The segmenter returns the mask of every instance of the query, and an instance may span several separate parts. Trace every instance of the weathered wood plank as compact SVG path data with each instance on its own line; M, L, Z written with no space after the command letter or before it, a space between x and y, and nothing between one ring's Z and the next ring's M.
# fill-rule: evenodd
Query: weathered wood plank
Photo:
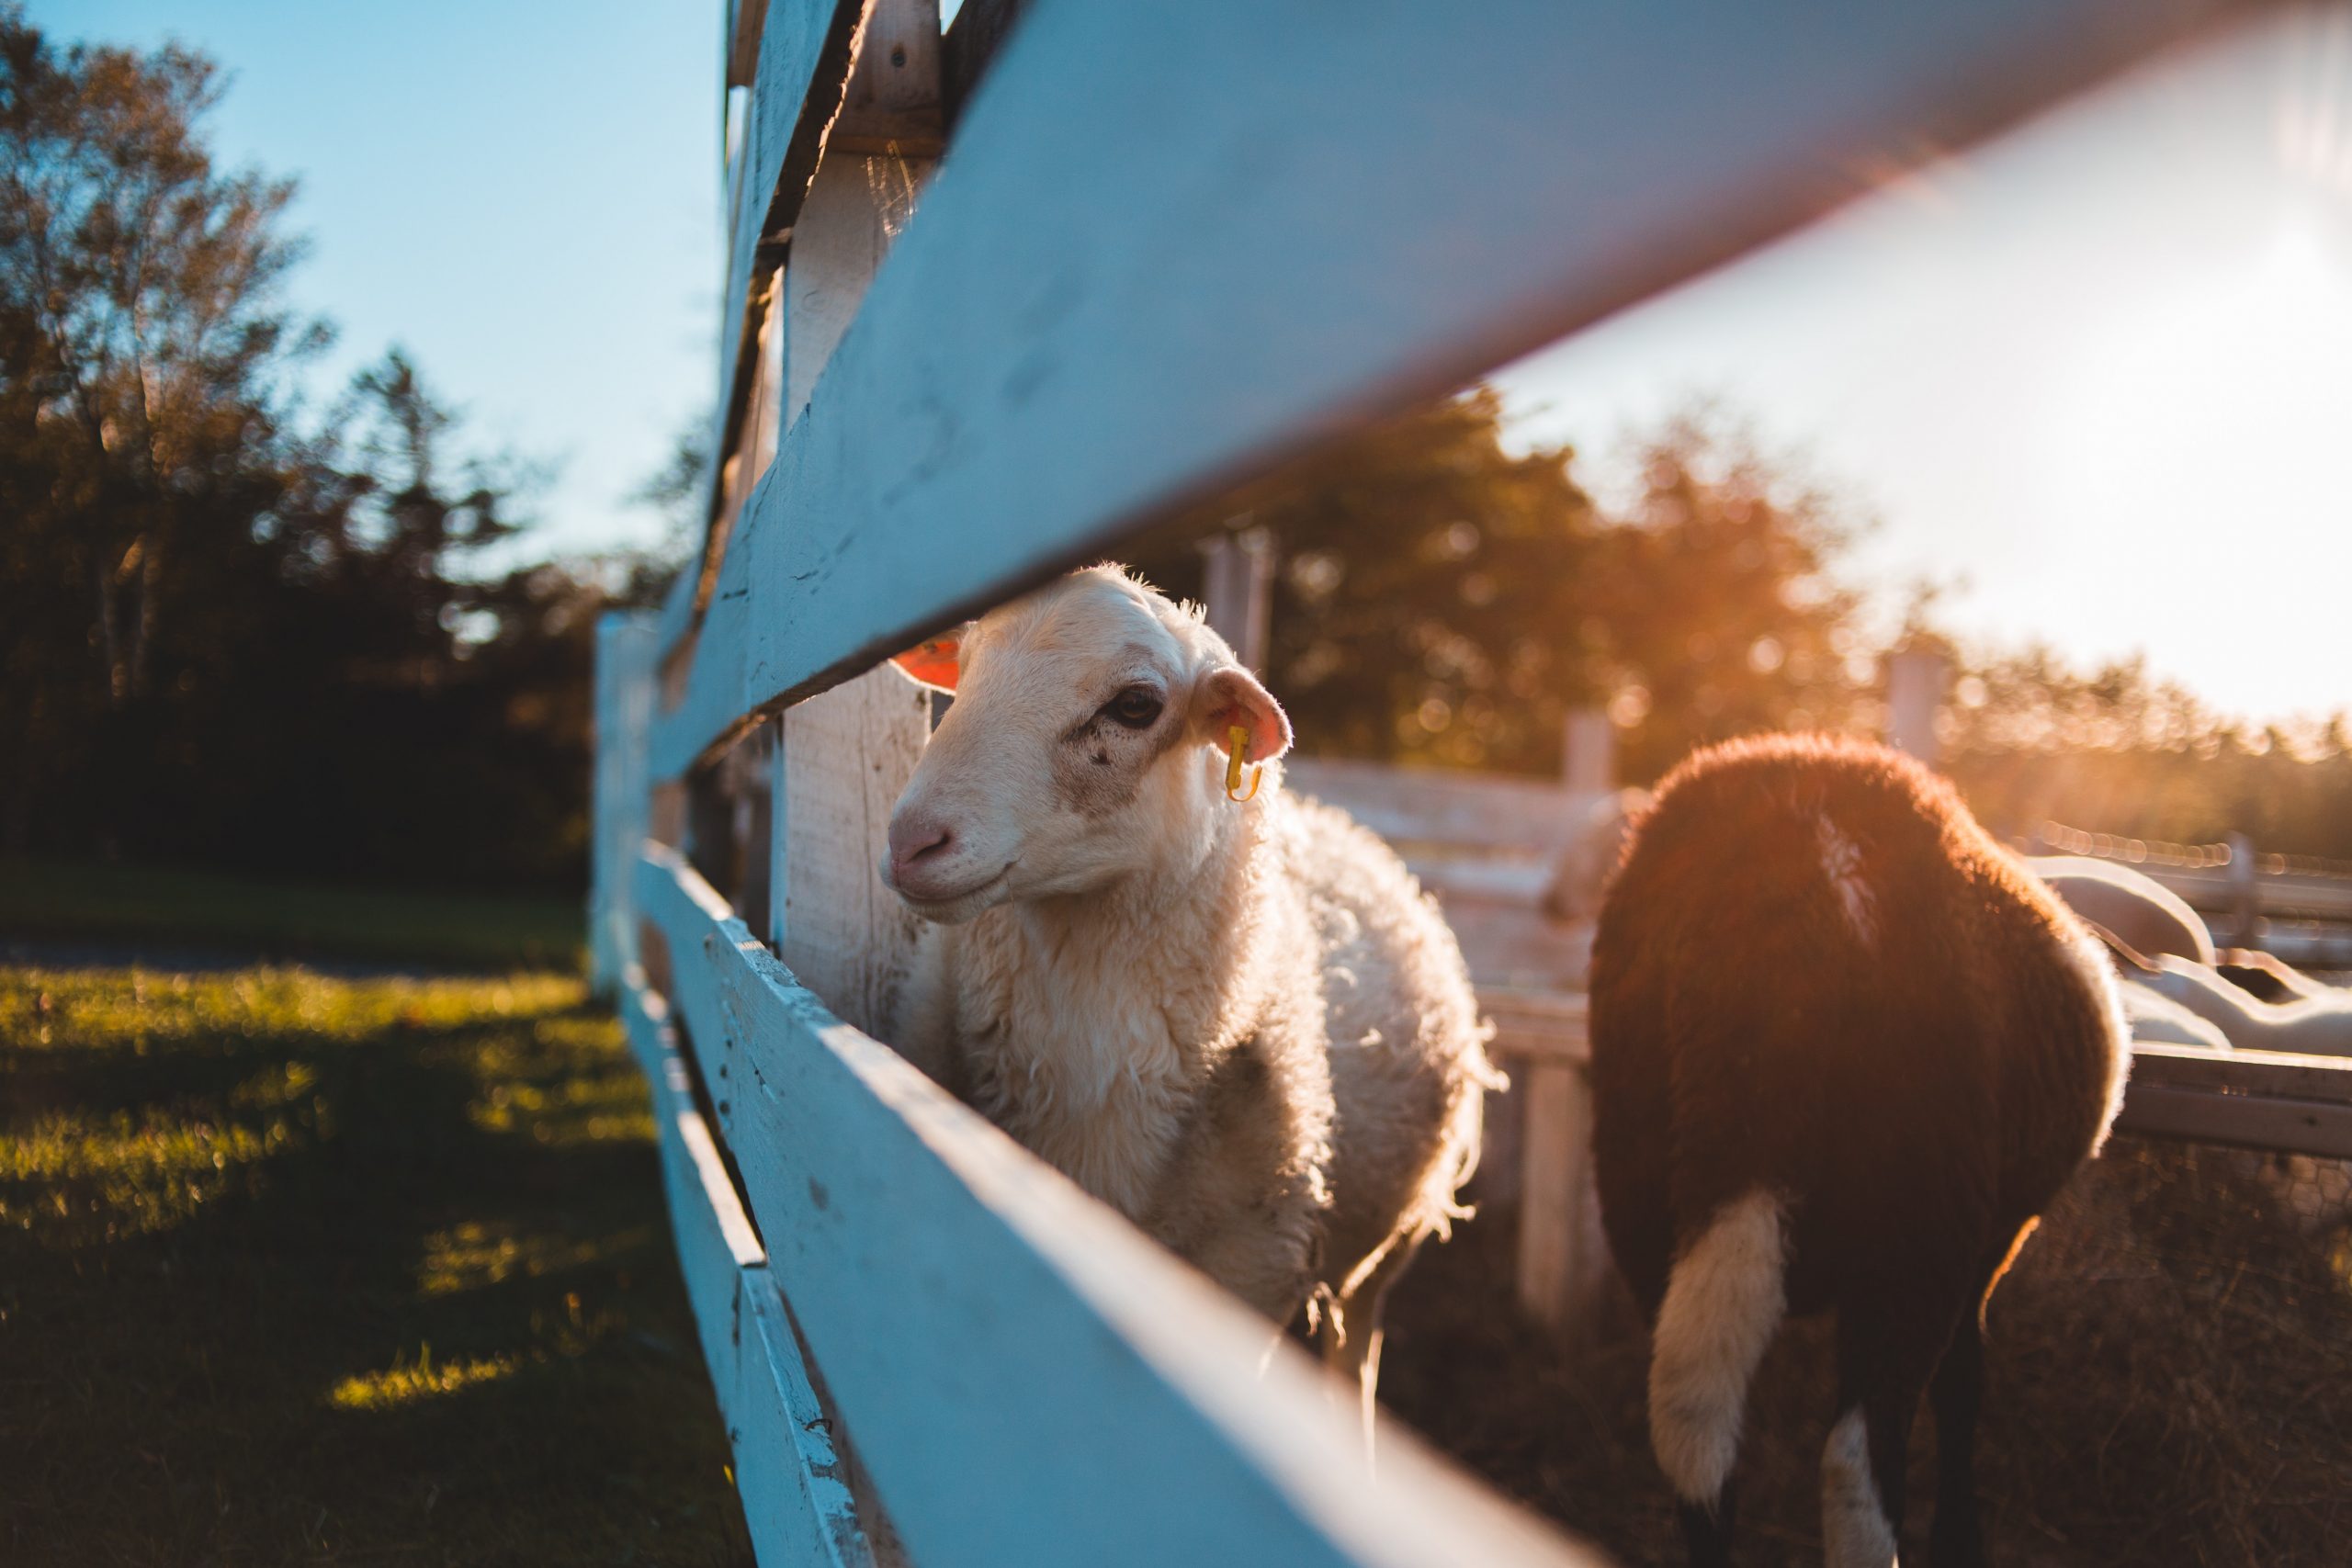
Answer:
M731 1436L738 1457L737 1483L757 1561L766 1568L802 1563L816 1568L864 1568L876 1560L849 1481L846 1449L835 1440L834 1414L811 1383L801 1343L770 1271L764 1268L745 1272L740 1324L744 1349L738 1365L743 1389L733 1407Z
M730 1011L743 1022L748 1070L730 1141L779 1283L880 1496L915 1560L929 1564L1270 1563L1524 1563L1592 1561L1430 1458L1404 1432L1384 1430L1377 1478L1365 1472L1348 1401L1328 1397L1319 1371L1261 1322L998 1133L879 1043L835 1020L759 944L741 944L690 894L649 904L680 953L709 950ZM682 881L693 874L649 861Z
M1577 1067L1556 1060L1535 1060L1521 1068L1519 1088L1522 1111L1522 1172L1516 1282L1521 1304L1532 1319L1554 1332L1576 1337L1589 1325L1610 1263L1588 1232L1586 1209L1591 1205L1591 1097L1585 1076Z
M1295 759L1285 763L1285 786L1344 809L1366 828L1410 852L1419 847L1458 846L1465 849L1532 851L1548 857L1566 849L1600 792L1572 793L1555 784L1531 779L1332 759Z
M2120 1131L2267 1150L2336 1157L2352 1157L2352 1106L2255 1094L2227 1094L2154 1083L2131 1083L2117 1124Z
M854 318L893 239L907 225L933 162L928 159L837 152L827 157L812 182L786 271L787 322L785 423L796 421L806 406L818 378Z
M681 778L706 754L713 758L723 747L711 744L719 736L730 742L750 727L742 696L743 654L752 611L752 555L741 535L745 524L739 520L722 558L713 591L700 626L682 650L692 656L678 701L657 710L649 737L648 764L650 776L659 781ZM763 494L774 488L778 477L773 465L753 490L747 506L756 510Z
M1498 1032L1492 1046L1497 1053L1577 1067L1589 1061L1589 1005L1585 993L1544 991L1482 985L1476 992L1481 1011L1493 1021Z
M2134 1044L2132 1077L2134 1084L2159 1084L2177 1089L2267 1095L2352 1106L2352 1058L2310 1055L2256 1050L2239 1050L2223 1053L2181 1045L2145 1042Z
M795 700L1112 543L1142 522L1265 467L1360 417L1430 394L1642 298L1840 203L1915 147L1963 145L2213 18L2253 9L2245 0L2000 0L1922 12L1826 0L1802 19L1728 1L1565 9L1538 0L1375 9L1335 31L1317 12L1203 0L1182 7L1043 6L1017 29L963 120L946 179L898 247L777 464L787 480L757 497L749 521L763 597L742 705Z
M839 1017L868 1033L884 1032L920 931L920 922L878 880L892 807L921 758L930 731L930 693L888 663L790 708L784 714L784 783L787 807L779 874L785 880L781 953L786 965Z
M832 1415L812 1387L797 1337L765 1265L764 1250L741 1206L705 1122L694 1106L665 998L644 988L640 971L619 998L629 1037L650 1082L674 1245L736 1462L739 1491L757 1556L764 1564L821 1564L828 1568L867 1568L873 1560L832 1436Z
M673 956L669 1002L684 1031L684 1048L691 1053L718 1120L720 1134L731 1143L743 1078L744 1024L731 1013L717 977L718 952L723 948L760 947L761 943L727 904L673 850L649 842L638 868L636 894L639 911L662 931ZM684 933L691 933L691 946L678 945Z
M599 994L613 994L626 967L637 962L635 923L630 906L639 850L649 828L648 744L653 707L653 674L658 649L654 619L646 614L615 612L599 621L594 680L595 750L592 811L592 883L589 909L592 984Z

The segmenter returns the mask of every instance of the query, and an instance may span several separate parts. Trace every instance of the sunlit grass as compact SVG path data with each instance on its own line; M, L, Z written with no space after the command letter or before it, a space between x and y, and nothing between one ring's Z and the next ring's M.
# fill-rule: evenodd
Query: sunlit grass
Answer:
M424 1561L746 1562L719 1425L672 1258L648 1100L618 1026L569 974L341 979L286 966L199 975L0 968L0 1562Z
M381 1371L345 1378L332 1390L331 1403L340 1409L380 1410L456 1392L471 1386L513 1375L524 1364L522 1356L515 1354L434 1364L428 1346L413 1364L396 1364Z
M639 1227L608 1236L576 1238L492 1223L469 1222L427 1236L417 1287L427 1295L449 1294L501 1283L511 1277L534 1278L560 1273L643 1249L653 1238L651 1227Z

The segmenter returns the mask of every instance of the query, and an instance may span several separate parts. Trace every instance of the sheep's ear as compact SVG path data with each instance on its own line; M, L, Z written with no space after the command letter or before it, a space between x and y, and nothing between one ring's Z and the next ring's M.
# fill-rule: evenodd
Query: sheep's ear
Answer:
M1197 683L1191 705L1191 718L1195 735L1225 750L1229 745L1229 730L1238 726L1247 730L1247 761L1253 763L1272 761L1284 753L1292 744L1292 728L1279 705L1250 671L1236 665L1220 665Z
M958 660L962 631L958 628L892 657L891 661L913 680L939 690L953 692L956 689L959 666Z

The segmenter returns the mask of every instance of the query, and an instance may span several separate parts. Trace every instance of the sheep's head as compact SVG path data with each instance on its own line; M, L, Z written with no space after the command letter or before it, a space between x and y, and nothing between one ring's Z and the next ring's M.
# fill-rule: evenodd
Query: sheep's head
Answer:
M1216 634L1192 614L1109 566L1078 571L967 627L956 638L953 669L940 641L900 661L920 678L954 688L956 698L894 809L881 876L915 911L937 922L964 921L1001 902L1087 893L1140 870L1196 864L1216 838L1215 813L1257 809L1222 798L1229 731L1245 731L1250 762L1271 762L1287 749L1292 734L1281 708Z

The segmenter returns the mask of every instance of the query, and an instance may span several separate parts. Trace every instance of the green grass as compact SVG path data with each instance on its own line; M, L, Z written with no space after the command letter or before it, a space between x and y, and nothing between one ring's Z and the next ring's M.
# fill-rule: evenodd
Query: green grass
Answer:
M203 872L30 859L0 861L0 933L22 938L111 942L163 942L224 948L277 957L334 957L488 969L579 966L583 921L580 899L449 895L257 881Z
M0 1562L11 1563L743 1563L750 1558L721 1427L671 1250L648 1102L616 1025L568 975L345 981L269 967L207 976L0 968Z

